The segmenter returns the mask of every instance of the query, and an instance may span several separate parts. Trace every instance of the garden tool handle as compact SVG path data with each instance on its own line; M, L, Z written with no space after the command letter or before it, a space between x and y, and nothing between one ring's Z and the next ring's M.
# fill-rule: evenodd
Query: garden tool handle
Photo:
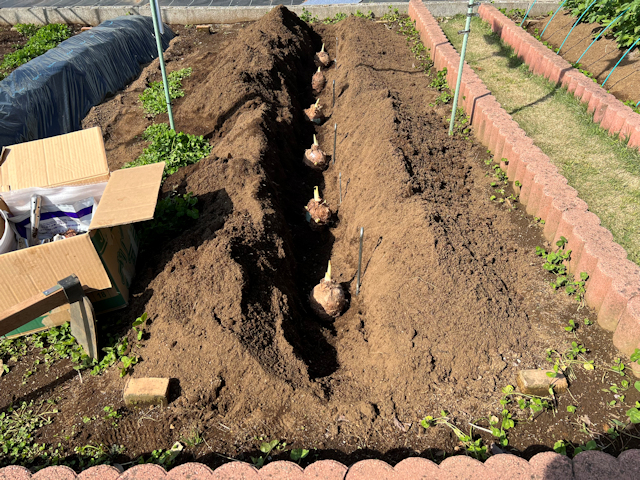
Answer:
M53 287L35 295L34 296L15 305L9 309L0 313L0 337L20 327L51 310L67 303L72 303L78 300L73 297L74 293L77 297L78 287L82 293L82 288L77 277L73 275L62 280Z

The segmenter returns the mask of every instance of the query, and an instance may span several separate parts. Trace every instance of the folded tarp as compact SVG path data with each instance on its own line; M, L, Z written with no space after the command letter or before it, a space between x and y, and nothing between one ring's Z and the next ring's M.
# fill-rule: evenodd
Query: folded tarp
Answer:
M123 16L104 22L98 26L70 38L44 54L19 67L0 83L0 147L81 130L81 121L91 108L123 88L141 72L142 66L157 57L157 46L151 17L139 16ZM174 34L166 25L162 37L163 48L167 48Z

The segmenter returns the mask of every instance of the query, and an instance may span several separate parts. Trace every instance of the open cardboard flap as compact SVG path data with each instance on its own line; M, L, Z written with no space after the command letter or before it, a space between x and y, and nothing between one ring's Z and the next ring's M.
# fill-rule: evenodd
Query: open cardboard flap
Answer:
M49 138L10 146L4 148L0 157L0 192L32 187L42 187L63 185L67 184L94 183L109 180L109 171L100 127L89 129Z
M159 163L120 170L113 172L91 222L90 229L93 230L149 220L153 218L165 164L163 161Z
M65 240L16 251L0 255L0 312L6 310L23 301L53 286L60 280L72 274L76 274L84 287L93 290L103 290L111 287L111 283L107 273L104 269L89 235L81 235Z

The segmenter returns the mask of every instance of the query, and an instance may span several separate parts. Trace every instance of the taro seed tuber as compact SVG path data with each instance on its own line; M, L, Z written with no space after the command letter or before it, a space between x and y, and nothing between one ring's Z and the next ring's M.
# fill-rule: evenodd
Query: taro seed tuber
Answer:
M311 121L317 124L320 124L324 118L322 112L322 107L319 103L319 99L307 109L304 110L304 112Z
M322 320L331 320L341 315L346 303L344 292L342 286L331 278L331 264L329 260L328 268L325 277L321 280L319 284L315 286L310 295L310 303L313 310Z
M319 194L317 185L314 189L314 198L309 201L305 208L307 212L307 220L309 221L310 225L313 230L321 230L328 224L331 219L331 210Z
M320 67L324 67L326 68L330 65L330 60L329 56L327 52L325 52L325 46L323 42L322 46L321 51L316 53L314 60L315 64Z
M321 150L317 141L315 134L313 135L314 141L310 149L305 150L304 159L304 163L310 167L316 170L322 170L328 166L328 160L325 153Z
M313 75L312 80L312 87L314 94L318 94L322 91L326 84L326 80L324 75L321 70L319 66L317 72Z

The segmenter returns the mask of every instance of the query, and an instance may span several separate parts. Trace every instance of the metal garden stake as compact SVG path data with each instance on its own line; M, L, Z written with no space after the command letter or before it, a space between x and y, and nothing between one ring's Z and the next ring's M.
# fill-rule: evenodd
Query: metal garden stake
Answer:
M157 0L150 0L150 5L152 13L152 17L158 52L158 56L159 60L164 88L170 127L173 131L175 129L168 83L163 54L161 35L164 31L161 17L161 13Z
M450 122L449 135L453 135L453 131L455 122L455 118L457 111L458 100L463 70L467 44L470 31L470 27L471 17L475 15L473 11L473 7L480 5L473 0L469 0L467 16L466 21L465 30L459 31L458 34L464 34L462 49L460 55L460 61L454 97L451 120Z
M332 107L336 106L335 105L335 80L333 80L333 100Z
M360 229L359 257L358 264L357 278L356 289L356 297L359 293L361 282L361 267L362 261L363 241L364 229L362 226Z
M341 205L342 201L342 186L341 175L341 171L339 174L339 205Z
M334 123L334 135L333 154L333 164L335 164L336 158L336 150L337 132L337 123Z

